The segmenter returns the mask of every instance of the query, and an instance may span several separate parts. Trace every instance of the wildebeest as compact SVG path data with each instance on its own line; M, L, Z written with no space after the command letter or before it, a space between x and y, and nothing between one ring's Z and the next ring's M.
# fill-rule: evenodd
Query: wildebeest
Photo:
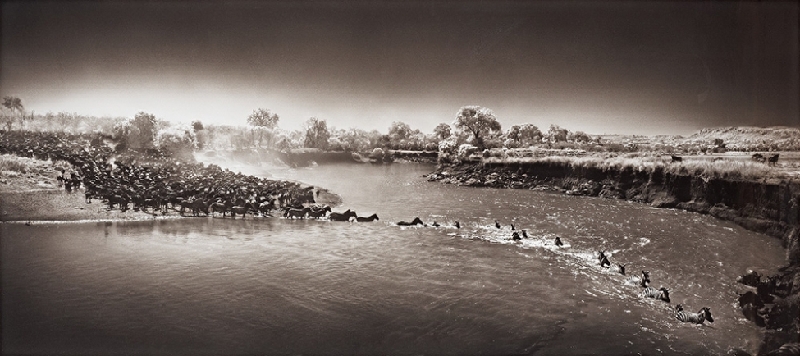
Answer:
M561 247L559 246L563 246L563 242L561 241L560 237L556 236L555 239L555 245Z
M768 163L768 165L775 166L776 166L779 158L779 154L775 154L773 155L772 155L767 159Z
M322 207L318 207L312 206L309 212L308 213L309 218L314 218L318 219L326 216L327 213L331 211L331 210L330 206L325 205L327 206Z
M379 219L376 213L373 214L367 217L356 217L356 221L361 222L370 222L375 220L379 220Z
M512 240L521 240L521 238L518 232L516 231L515 230L512 234Z
M682 162L683 158L679 156L671 155L672 162Z
M751 156L751 160L758 162L764 163L766 161L766 157L763 155L759 153L756 153Z
M704 307L696 313L689 313L685 312L680 304L676 308L675 318L682 322L689 322L697 324L703 324L707 320L710 322L714 322L713 318L710 311L710 308Z
M300 209L294 208L290 208L288 209L287 209L284 215L288 220L288 218L295 219L304 219L306 216L311 210L310 208L304 208Z
M639 294L643 297L652 298L670 303L669 290L662 286L659 290L652 287L647 287Z
M348 221L352 218L358 217L357 216L356 212L352 211L348 209L348 210L343 213L333 212L332 211L329 215L329 219L332 221Z
M423 221L418 217L415 217L412 222L402 221L397 222L397 225L400 226L407 226L420 225L424 225Z

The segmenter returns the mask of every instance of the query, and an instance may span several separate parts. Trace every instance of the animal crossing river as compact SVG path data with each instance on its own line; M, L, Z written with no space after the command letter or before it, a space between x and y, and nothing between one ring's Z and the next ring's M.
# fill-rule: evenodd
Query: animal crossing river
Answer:
M434 167L414 164L369 165L337 164L307 168L269 170L274 177L298 180L330 189L343 197L343 205L333 211L355 210L360 217L378 213L379 221L354 223L274 218L189 218L146 222L2 224L2 344L4 353L135 354L276 354L280 353L365 354L512 354L723 354L735 346L754 352L759 340L758 328L743 319L736 303L737 293L748 290L734 280L751 268L768 274L782 265L784 254L779 241L706 216L633 203L522 190L475 189L427 182L422 176ZM640 288L628 277L648 269L654 287L664 286L670 289L671 303L639 297ZM710 306L715 322L698 326L676 321L670 310L680 302L689 312ZM420 217L428 227L398 227L392 222ZM512 242L510 225L525 230L530 238ZM613 268L600 268L596 251L605 250ZM267 173L260 167L232 167L253 175ZM628 276L617 273L617 263L625 264ZM558 235L566 245L558 247L552 241ZM462 228L451 227L457 219Z

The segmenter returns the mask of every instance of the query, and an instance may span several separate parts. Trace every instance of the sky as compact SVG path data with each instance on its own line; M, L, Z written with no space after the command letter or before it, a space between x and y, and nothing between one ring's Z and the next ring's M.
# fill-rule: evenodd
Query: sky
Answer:
M593 134L688 134L705 127L732 126L800 126L798 80L798 2L712 2L340 1L33 1L1 1L0 95L20 97L28 112L75 112L83 115L132 117L141 110L170 121L200 121L206 124L245 125L247 116L260 107L280 115L279 128L298 129L311 117L326 120L331 127L387 131L393 121L402 121L429 134L438 123L451 123L462 105L479 105L492 109L504 129L530 122L545 130L552 124Z

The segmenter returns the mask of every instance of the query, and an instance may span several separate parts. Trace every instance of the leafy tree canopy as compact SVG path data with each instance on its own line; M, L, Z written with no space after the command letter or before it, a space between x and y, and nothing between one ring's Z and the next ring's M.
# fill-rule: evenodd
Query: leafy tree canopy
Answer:
M474 145L480 148L484 148L484 140L486 135L492 132L501 130L501 125L497 120L491 109L479 106L463 106L457 113L453 126L458 129L467 131L472 134Z

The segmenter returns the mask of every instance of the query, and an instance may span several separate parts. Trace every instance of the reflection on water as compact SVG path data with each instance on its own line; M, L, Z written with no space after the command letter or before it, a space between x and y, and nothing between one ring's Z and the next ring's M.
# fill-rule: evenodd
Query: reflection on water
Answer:
M623 202L514 190L473 189L425 182L421 177L430 166L394 164L390 166L338 165L272 172L276 177L300 180L330 188L344 197L343 209L352 208L364 216L377 212L381 221L358 223L273 219L192 218L154 221L70 224L2 224L2 291L3 352L47 354L51 353L106 354L118 352L156 354L399 353L497 354L520 353L561 354L671 354L724 353L731 347L754 347L759 331L741 317L735 305L736 292L745 290L733 280L750 267L767 271L782 264L780 242L704 216ZM695 309L710 305L717 322L704 326L679 324L670 317L670 304L638 298L638 287L625 283L626 277L596 266L595 251L605 249L612 262L628 263L628 271L650 270L654 286L669 286L673 301ZM447 224L459 219L463 228L397 227L391 222L415 217ZM516 244L510 241L510 224L526 229L532 238ZM559 235L570 247L558 249L551 241Z

